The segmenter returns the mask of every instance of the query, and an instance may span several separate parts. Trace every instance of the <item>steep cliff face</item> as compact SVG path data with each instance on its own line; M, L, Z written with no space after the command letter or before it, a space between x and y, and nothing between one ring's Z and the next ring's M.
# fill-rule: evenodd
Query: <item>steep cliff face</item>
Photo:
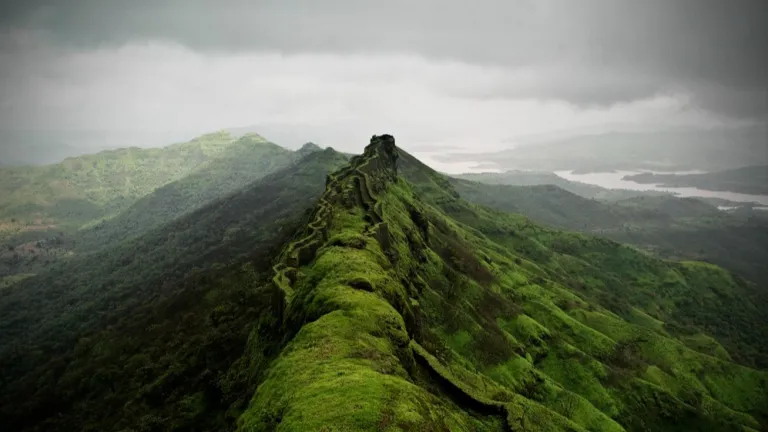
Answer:
M422 200L397 172L400 154L391 135L374 136L364 153L327 178L326 189L302 231L287 245L274 269L274 316L262 319L251 340L251 362L260 372L260 383L248 409L237 422L241 431L346 431L411 430L425 431L584 430L756 430L768 404L766 374L729 363L726 353L719 358L694 351L665 331L662 324L637 307L629 306L633 321L590 299L598 295L571 283L574 269L595 286L605 290L607 282L628 283L638 277L694 284L695 277L611 242L562 234L557 253L542 239L527 238L515 216L491 213L460 201L448 185L427 172L429 199ZM595 259L620 255L636 261L638 268L606 279L595 268L565 252L579 248L593 248ZM728 382L738 380L738 395L732 392Z

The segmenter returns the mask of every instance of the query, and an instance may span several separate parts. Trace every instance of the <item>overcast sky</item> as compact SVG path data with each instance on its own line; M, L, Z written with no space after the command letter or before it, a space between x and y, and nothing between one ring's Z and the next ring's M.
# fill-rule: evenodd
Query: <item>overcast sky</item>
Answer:
M768 0L396 0L380 1L346 0L202 1L29 0L3 3L0 10L0 130L94 130L116 133L131 131L197 133L224 128L255 125L269 138L292 146L310 140L344 150L357 150L372 133L392 133L404 147L413 149L456 148L486 150L505 148L528 136L675 127L728 127L765 122L768 117Z

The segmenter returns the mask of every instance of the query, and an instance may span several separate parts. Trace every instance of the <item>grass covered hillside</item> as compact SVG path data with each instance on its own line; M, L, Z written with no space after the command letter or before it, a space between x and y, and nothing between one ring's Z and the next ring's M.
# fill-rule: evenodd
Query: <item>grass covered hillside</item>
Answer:
M240 189L256 180L288 166L303 156L319 149L293 152L266 141L256 134L246 135L229 145L226 152L199 167L184 177L157 188L151 193L139 199L128 208L117 215L81 232L80 238L81 246L89 249L140 234L153 227L168 222L218 198Z
M768 274L764 264L768 258L768 221L759 210L744 210L732 213L720 211L715 207L697 199L668 196L642 196L610 202L587 199L553 185L519 186L480 183L466 180L445 178L460 196L470 202L509 212L520 213L538 222L554 227L603 236L624 243L632 244L666 258L703 260L721 265L751 280L765 285L768 281Z
M110 163L99 173L106 178L124 177L125 183L101 191L119 195L119 188L133 185L144 176L146 170L157 170L156 177L141 188L132 189L130 199L120 200L119 204L99 199L72 201L65 197L54 198L46 207L33 207L33 217L40 219L31 222L19 215L19 208L12 210L0 224L0 282L43 271L55 262L80 254L115 245L131 237L135 237L241 188L254 181L289 165L309 153L302 151L290 151L267 141L254 133L236 139L224 133L205 136L189 143L158 149L128 149L124 153L139 152L147 161L129 167L119 164L119 158L109 158L103 154L88 157ZM81 213L64 214L54 217L56 211L61 210L62 202L68 202ZM173 163L179 173L164 172L162 165L164 156ZM25 190L31 195L22 199L35 200L39 191ZM185 154L186 161L181 167L181 159L171 158L173 154ZM98 185L102 181L95 177L82 184ZM72 188L72 193L85 193L87 186ZM54 169L50 167L25 167L30 170ZM12 207L13 200L1 203ZM152 154L159 155L157 160L151 159ZM59 172L60 180L67 176ZM15 192L13 196L22 194L22 190Z
M12 431L432 431L762 431L768 424L767 295L755 286L714 265L693 261L666 261L607 239L546 228L526 218L464 201L454 183L396 147L392 136L374 136L362 155L348 159L330 149L310 152L296 163L205 206L116 246L64 261L46 271L0 289L0 413L5 428Z
M760 311L766 304L751 286L719 268L707 264L666 262L608 240L542 228L525 218L466 204L442 177L408 164L390 136L374 137L363 155L329 177L327 186L305 229L284 249L275 268L273 317L261 319L249 342L248 357L264 369L263 378L237 427L242 431L371 430L607 430L760 430L768 419L768 374L743 365L754 358L733 358L734 352L759 352L768 326Z
M233 161L246 154L247 147L255 154L261 153L259 146L273 146L257 135L248 135L238 140L224 131L205 135L186 143L176 144L162 148L132 148L104 151L97 154L69 158L58 164L42 166L0 167L0 220L6 233L15 227L22 231L39 230L46 228L75 228L104 217L112 216L126 209L138 199L147 195L162 186L191 174L197 170L222 171ZM205 185L206 179L200 178L197 183Z
M243 351L250 329L265 308L270 308L269 293L260 287L268 282L271 258L307 218L306 211L323 192L325 176L346 163L346 157L330 149L308 153L296 163L162 226L103 250L74 257L0 290L0 413L4 430L77 431L130 430L223 430L234 421L227 412L231 405L246 401L251 393L248 363L236 363Z
M116 212L130 204L135 199L149 193L159 186L182 177L227 148L234 140L229 134L221 132L202 136L188 143L178 144L164 148L147 149L133 148L103 151L97 154L69 158L58 164L42 166L9 167L0 169L2 201L1 214L18 218L35 217L59 219L72 218L79 221L86 221L94 217Z

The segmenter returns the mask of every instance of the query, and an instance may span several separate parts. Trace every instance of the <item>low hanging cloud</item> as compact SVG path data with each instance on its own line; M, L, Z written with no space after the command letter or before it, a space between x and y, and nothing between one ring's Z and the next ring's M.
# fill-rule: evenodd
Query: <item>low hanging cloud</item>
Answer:
M306 139L354 148L374 131L390 131L417 145L464 146L477 142L489 147L503 146L508 137L534 135L551 131L610 125L647 127L674 126L706 126L722 120L710 113L686 109L687 100L679 95L659 95L610 106L576 106L532 93L500 98L466 97L466 93L495 87L500 80L517 89L530 89L539 84L528 75L506 75L497 68L451 61L436 61L413 55L385 54L295 54L238 52L202 53L177 44L153 43L82 49L52 47L31 35L16 35L24 54L4 66L8 78L0 86L2 127L45 128L56 130L101 129L121 131L134 129L211 131L226 126L258 124L262 132L279 142L286 137L293 146Z
M502 67L511 70L543 71L552 80L542 80L524 94L563 100L579 105L608 104L644 98L674 89L707 94L696 100L705 108L739 117L763 117L768 109L766 102L768 83L768 59L765 48L768 41L768 3L763 0L578 0L485 0L471 3L457 0L387 1L330 0L321 2L305 0L231 1L174 0L154 1L75 0L64 2L32 0L2 5L3 25L39 29L50 33L59 42L81 46L119 45L133 41L173 41L196 51L275 51L288 54L324 53L357 54L412 53L428 58ZM484 98L491 88L477 95Z
M0 129L180 130L197 133L232 126L254 125L277 141L284 137L292 146L309 139L351 150L373 132L392 132L413 145L499 148L522 137L572 130L733 126L766 121L766 1L662 0L627 1L605 0L491 0L468 3L456 1L256 1L134 1L130 2L73 0L66 2L31 0L0 5Z

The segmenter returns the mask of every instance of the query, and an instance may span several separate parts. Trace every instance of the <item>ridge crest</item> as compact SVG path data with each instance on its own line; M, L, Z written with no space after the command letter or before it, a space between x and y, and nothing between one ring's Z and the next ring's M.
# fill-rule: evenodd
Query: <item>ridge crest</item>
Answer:
M274 272L273 283L276 289L274 302L281 318L293 295L293 285L297 280L300 267L314 261L317 252L328 240L329 227L333 218L333 205L342 205L347 208L360 207L366 212L370 225L366 231L384 245L388 244L388 228L382 217L380 205L376 196L386 189L387 185L397 180L397 168L398 152L393 135L384 134L379 136L374 135L362 154L351 158L349 164L326 177L326 190L320 198L310 217L310 221L300 235L299 239L287 245L281 253L279 261L273 268Z

